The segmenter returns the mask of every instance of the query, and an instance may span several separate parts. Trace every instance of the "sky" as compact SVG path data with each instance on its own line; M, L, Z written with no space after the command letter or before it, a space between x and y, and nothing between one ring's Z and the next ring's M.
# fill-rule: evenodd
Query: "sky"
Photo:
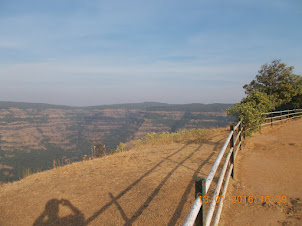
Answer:
M85 106L153 101L173 104L196 103L238 103L244 96L243 85L249 83L255 76L262 65L276 59L280 59L289 66L295 66L295 74L302 74L302 0L230 0L226 1L210 0L119 0L92 0L88 1L76 0L29 0L25 1L15 0L0 0L0 101L10 101L44 103L77 106Z

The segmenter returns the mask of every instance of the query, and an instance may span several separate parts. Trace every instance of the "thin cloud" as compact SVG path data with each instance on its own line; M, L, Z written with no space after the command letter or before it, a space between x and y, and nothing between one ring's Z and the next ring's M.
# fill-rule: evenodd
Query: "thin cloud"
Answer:
M44 2L30 1L23 2L6 1L0 9L0 96L6 100L20 100L81 105L126 102L152 101L181 102L232 102L240 99L243 95L242 85L253 79L261 65L279 57L285 62L296 67L296 73L301 73L300 63L302 59L300 54L302 33L298 28L302 19L301 10L297 1L270 1L266 0L248 1L231 0L227 3L208 1L193 1L189 3L181 1L147 1L131 0L126 2L120 1L75 1L71 4L57 0Z

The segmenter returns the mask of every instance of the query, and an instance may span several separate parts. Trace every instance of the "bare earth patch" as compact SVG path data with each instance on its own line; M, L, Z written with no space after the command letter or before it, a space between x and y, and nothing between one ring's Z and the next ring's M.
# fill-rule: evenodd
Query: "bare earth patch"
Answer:
M133 150L112 155L99 159L76 163L52 170L32 175L20 181L0 186L0 225L126 225L182 225L194 201L194 183L197 176L205 177L211 168L228 134L228 129L213 129L204 142L200 144L175 144L146 148L142 150Z
M246 145L238 155L236 162L236 181L231 181L224 206L221 225L302 225L302 126L302 119L290 121L273 127L268 126L262 132L262 134L258 134L253 137L246 140ZM250 203L244 200L244 196L248 197L252 196L254 200ZM237 202L240 195L243 199L242 203Z

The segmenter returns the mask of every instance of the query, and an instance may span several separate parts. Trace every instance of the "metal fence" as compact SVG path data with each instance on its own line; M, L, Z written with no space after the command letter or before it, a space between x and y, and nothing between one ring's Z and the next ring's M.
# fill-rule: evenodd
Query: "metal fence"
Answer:
M262 115L264 118L265 116L264 121L260 126L260 131L262 127L266 125L270 125L273 126L273 124L281 122L285 120L293 119L302 116L302 109L295 109L291 110L287 110L271 112L266 113L262 113Z
M239 148L241 149L244 131L241 120L239 121L236 126L230 125L230 132L219 154L206 179L202 179L198 178L195 185L195 192L196 198L190 211L183 225L186 226L198 225L209 226L213 220L213 225L218 225L220 218L225 197L230 177L235 178L235 159ZM279 122L300 117L302 116L302 109L295 109L293 110L278 111L261 114L266 118L260 127L267 125L272 125ZM211 201L209 201L208 191L221 161L226 152L228 150L226 158L223 166L214 192L211 196ZM214 219L213 218L217 203L218 205Z
M197 196L189 214L186 219L184 225L187 226L195 224L210 225L215 211L216 204L218 204L218 208L214 220L214 225L218 225L222 209L224 199L230 177L231 175L234 179L235 173L234 166L235 162L235 158L239 148L241 148L242 140L243 128L240 120L236 126L231 125L229 135L222 148L206 179L203 179L196 182L197 183L196 187L199 191L198 190ZM224 155L227 149L229 150L227 155L222 169L220 175L217 185L212 198L211 202L208 202L209 197L206 195L209 189L217 170ZM208 211L206 214L206 208L209 203ZM222 192L221 190L222 184L223 186Z

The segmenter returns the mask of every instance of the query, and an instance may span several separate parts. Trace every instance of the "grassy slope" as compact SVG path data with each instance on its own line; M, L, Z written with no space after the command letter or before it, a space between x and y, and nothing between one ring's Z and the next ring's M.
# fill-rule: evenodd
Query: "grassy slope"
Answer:
M176 143L158 146L152 146L120 153L89 161L76 163L52 170L32 175L20 181L3 185L0 189L0 225L31 225L35 222L48 219L48 223L56 221L62 223L79 224L84 222L93 225L121 225L126 223L137 225L169 225L182 224L191 206L194 195L194 181L197 176L205 177L217 155L216 151L220 149L228 132L228 129L212 129L202 142L189 144ZM59 211L57 216L56 211L59 206Z

